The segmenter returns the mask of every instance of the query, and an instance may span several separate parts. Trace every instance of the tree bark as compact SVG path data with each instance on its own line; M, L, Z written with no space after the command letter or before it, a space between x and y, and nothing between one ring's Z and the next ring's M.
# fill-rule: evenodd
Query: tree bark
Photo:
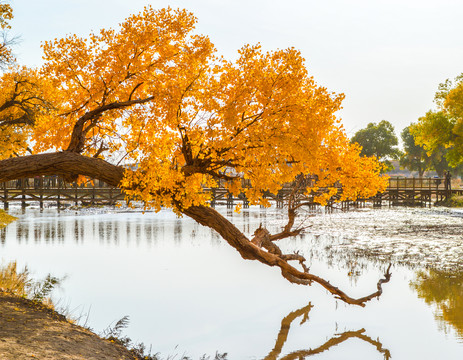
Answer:
M78 175L82 175L101 180L112 186L119 186L124 174L124 167L113 165L101 159L86 156L73 152L62 151L64 152L47 153L11 158L0 161L0 182L23 178L32 177L43 175L57 175L61 176L67 180L74 181Z

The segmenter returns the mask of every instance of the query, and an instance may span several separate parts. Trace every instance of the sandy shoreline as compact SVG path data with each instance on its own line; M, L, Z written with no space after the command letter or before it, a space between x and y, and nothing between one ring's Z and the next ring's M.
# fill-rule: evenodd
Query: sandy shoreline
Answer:
M7 360L41 359L78 360L116 360L137 359L128 350L116 344L102 338L88 330L67 321L65 317L48 308L42 304L8 294L0 291L0 359Z

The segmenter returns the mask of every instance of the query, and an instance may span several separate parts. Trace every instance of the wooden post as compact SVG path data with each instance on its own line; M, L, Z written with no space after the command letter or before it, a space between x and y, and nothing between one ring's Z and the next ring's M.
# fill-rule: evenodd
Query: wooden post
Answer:
M24 208L26 207L25 198L25 186L26 182L24 178L23 177L20 181L21 193L22 193L21 198L21 207Z
M216 203L216 198L217 194L216 193L216 189L214 188L212 188L212 197L211 206L214 207L215 207Z
M59 210L60 206L60 191L61 179L59 177L56 179L57 187L57 207Z
M75 206L78 206L78 187L77 182L78 181L74 182L74 202Z
M8 188L7 190L8 183L6 182L3 183L4 191L4 209L7 210L8 208Z
M229 193L228 192L227 201L227 208L233 208L233 194Z
M428 178L428 182L429 194L429 207L431 207L432 203L432 193L431 182L430 178Z
M244 195L243 204L243 208L249 208L249 202L246 196L247 195Z
M93 182L92 193L91 204L94 205L95 201L95 187L96 181L95 179L91 182Z
M277 208L283 208L284 204L283 198L283 194L282 194L281 190L277 193L276 200L276 204Z
M111 206L115 205L115 200L113 200L113 197L112 192L113 188L111 185L109 188L109 203Z
M39 201L40 209L43 209L43 176L40 176L39 181L39 195L40 199Z

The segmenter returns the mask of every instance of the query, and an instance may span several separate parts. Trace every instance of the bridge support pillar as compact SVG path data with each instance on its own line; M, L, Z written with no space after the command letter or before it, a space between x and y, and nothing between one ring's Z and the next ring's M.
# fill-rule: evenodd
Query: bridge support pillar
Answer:
M227 199L227 208L233 208L233 194L229 193L228 192Z

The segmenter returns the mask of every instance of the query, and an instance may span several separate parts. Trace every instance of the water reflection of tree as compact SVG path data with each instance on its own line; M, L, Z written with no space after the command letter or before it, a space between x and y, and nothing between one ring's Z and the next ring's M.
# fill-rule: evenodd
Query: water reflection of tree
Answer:
M384 348L382 344L379 340L375 340L364 334L366 329L362 329L355 331L348 331L338 334L334 334L332 338L316 348L311 349L294 351L279 358L283 347L288 337L289 331L294 320L302 316L302 319L299 325L302 325L309 320L309 313L314 306L310 303L308 305L292 312L282 319L280 330L274 347L264 359L265 360L301 360L314 355L327 351L336 346L351 338L356 338L366 342L374 346L379 353L383 354L385 360L391 359L391 355L389 350Z
M449 272L433 270L428 271L418 271L416 280L411 283L412 288L416 290L420 298L424 299L427 304L435 304L439 310L435 315L436 319L443 324L448 324L452 325L460 336L463 337L463 271L453 273Z

